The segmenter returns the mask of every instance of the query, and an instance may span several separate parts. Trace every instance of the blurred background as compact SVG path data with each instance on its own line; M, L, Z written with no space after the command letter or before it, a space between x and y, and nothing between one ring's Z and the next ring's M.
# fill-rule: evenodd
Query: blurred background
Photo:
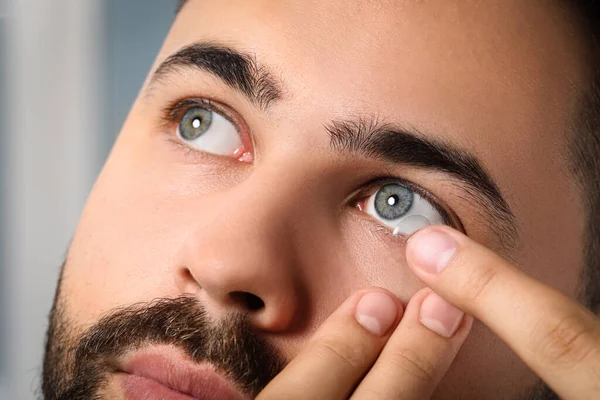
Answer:
M45 330L61 263L88 193L164 38L173 19L176 0L0 0L0 399L40 399L39 387Z

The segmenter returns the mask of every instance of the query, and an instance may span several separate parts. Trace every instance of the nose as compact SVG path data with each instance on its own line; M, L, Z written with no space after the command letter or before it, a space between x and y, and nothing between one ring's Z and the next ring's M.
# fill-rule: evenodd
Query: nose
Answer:
M210 314L224 315L234 310L246 314L253 327L261 331L278 332L290 329L299 315L302 302L299 270L295 265L294 247L289 222L290 214L294 212L294 194L286 194L281 185L266 184L256 177L227 190L204 197L200 205L202 213L194 231L185 244L183 253L184 257L176 273L177 286L182 293L196 295Z

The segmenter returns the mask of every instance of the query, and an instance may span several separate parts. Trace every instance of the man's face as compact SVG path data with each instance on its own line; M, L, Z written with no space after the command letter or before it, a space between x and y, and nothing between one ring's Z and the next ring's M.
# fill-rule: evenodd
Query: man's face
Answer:
M107 379L100 393L112 399L128 389L122 372L135 360L160 353L179 364L191 358L209 359L227 374L228 333L245 331L252 339L248 348L269 349L267 358L249 361L248 368L271 370L257 373L253 382L233 382L253 393L300 351L317 327L352 291L369 286L385 287L405 303L424 285L409 271L404 258L405 237L416 227L401 219L415 215L452 225L515 263L525 272L575 298L582 262L583 217L577 188L568 175L567 143L581 81L580 49L563 10L542 2L500 1L483 5L469 1L191 1L177 18L156 61L143 88L90 197L68 255L56 305L61 335L50 336L51 363L72 367L72 353L58 351L58 344L77 346L88 328L112 338L110 363L96 363L95 373ZM526 366L483 325L477 323L433 398L517 398L538 380ZM131 313L98 326L100 317L141 302L142 311L154 299L178 299L165 314L156 305L138 319ZM209 332L198 338L208 350L194 355L194 343L180 341L187 323L201 325ZM176 324L174 337L165 339L168 324ZM193 44L179 56L158 67L172 55ZM400 236L392 236L392 229L400 223ZM149 329L160 315L170 316ZM193 314L202 307L201 322ZM139 331L119 329L138 325Z

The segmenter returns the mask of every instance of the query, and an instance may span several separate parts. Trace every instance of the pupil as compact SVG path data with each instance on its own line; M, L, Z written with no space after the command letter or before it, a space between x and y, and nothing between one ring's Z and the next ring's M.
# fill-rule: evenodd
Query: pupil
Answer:
M387 201L388 205L393 206L398 202L399 198L395 195L394 196L390 196Z
M178 127L178 133L183 140L196 140L207 132L211 126L212 118L212 111L199 107L188 110L183 116Z

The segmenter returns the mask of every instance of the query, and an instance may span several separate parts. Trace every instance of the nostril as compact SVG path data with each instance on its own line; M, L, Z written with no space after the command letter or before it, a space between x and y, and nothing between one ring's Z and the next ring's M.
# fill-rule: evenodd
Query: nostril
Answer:
M259 297L249 293L247 295L247 301L249 309L253 311L255 311L261 309L265 306L264 302Z
M256 311L262 309L265 305L262 299L255 295L247 292L240 292L239 291L230 293L230 297L239 305L245 309L252 311Z

